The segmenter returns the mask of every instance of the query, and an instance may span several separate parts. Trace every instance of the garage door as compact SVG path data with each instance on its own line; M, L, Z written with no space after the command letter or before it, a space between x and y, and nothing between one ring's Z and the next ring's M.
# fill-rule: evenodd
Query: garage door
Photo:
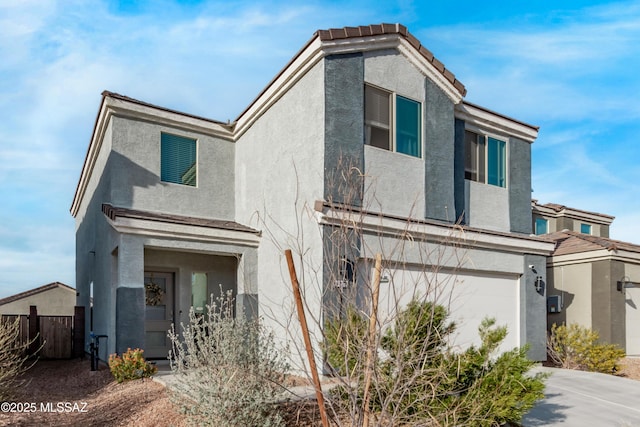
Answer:
M625 296L626 302L625 306L626 351L627 355L640 356L640 287L629 287L625 289Z
M517 276L498 276L481 273L473 274L462 274L426 273L419 268L406 267L401 269L384 269L380 288L379 319L383 327L391 325L398 308L404 307L413 298L420 298L426 295L428 299L449 308L450 318L458 325L453 344L460 349L479 344L478 328L484 317L494 317L499 325L507 325L508 334L500 350L505 351L520 345L519 333L519 280ZM374 276L371 268L369 278Z

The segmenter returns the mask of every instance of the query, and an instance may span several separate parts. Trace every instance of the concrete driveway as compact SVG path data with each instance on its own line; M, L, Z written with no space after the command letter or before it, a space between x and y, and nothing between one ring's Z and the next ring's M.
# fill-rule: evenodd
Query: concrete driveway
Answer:
M522 423L524 427L549 426L572 426L581 427L588 426L625 427L640 426L640 381L596 373L540 367L535 370L553 373L546 383L545 398L536 405L524 418Z

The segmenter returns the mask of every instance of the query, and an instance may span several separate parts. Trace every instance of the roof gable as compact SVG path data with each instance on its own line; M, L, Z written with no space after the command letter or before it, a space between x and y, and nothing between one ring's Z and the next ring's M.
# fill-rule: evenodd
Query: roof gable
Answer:
M22 299L30 297L37 294L52 290L57 288L61 288L67 290L71 292L76 293L76 289L73 288L60 282L54 282L23 292L1 299L0 300L0 305L4 305Z
M323 42L339 40L364 38L376 36L396 34L402 36L428 63L432 64L435 69L443 75L443 77L453 85L463 98L466 94L466 89L464 85L456 79L455 75L424 46L421 43L417 38L410 33L404 25L398 24L381 23L383 24L365 26L337 28L325 30L319 30L313 35L318 37Z

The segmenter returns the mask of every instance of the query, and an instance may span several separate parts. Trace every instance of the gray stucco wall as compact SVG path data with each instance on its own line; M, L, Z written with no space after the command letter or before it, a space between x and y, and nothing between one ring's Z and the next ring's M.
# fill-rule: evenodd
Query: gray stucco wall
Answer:
M113 165L118 172L112 175L112 181L110 200L115 206L198 217L234 219L235 199L234 146L233 142L211 137L160 123L156 123L120 117L113 117L113 150L121 155ZM162 132L194 139L197 141L197 187L160 181L160 144Z
M508 232L510 227L509 191L505 188L473 181L465 180L465 216L467 224L474 227L483 228L497 231Z
M89 351L90 335L91 330L97 335L109 335L108 341L101 341L100 358L106 361L109 354L115 352L115 312L116 294L114 284L114 264L112 252L117 245L115 234L101 211L102 202L109 200L112 178L115 169L114 164L119 163L118 154L111 151L112 122L110 123L105 133L102 150L99 154L87 187L86 195L81 204L76 220L76 287L78 294L76 304L84 306L86 315L85 326L85 351ZM90 291L93 282L93 329L91 325Z
M429 80L425 78L425 91L426 95L425 112L425 124L424 128L425 138L424 148L425 162L425 188L426 218L453 222L457 219L457 215L454 194L454 163L455 155L454 132L454 107L453 103L442 90Z
M454 197L456 221L458 221L462 224L466 224L465 211L465 143L464 139L465 131L465 122L459 119L455 119L454 130Z
M625 276L625 271L624 263L618 261L606 260L593 262L592 275L592 303L593 329L599 333L600 339L604 342L616 344L626 349L625 310L625 300L624 296L621 292L617 291L616 282Z
M509 138L508 165L509 217L510 215L510 231L519 233L532 234L531 190L531 148L530 143L512 137Z
M540 361L546 360L546 333L547 329L546 298L548 294L547 283L546 257L538 255L525 254L524 259L524 272L521 278L520 285L520 328L521 342L529 344L528 356L531 360ZM535 281L538 276L542 277L543 287L539 293L535 287Z
M304 276L300 264L297 265L301 283L307 290L311 314L319 317L322 277L322 237L320 228L311 212L315 200L322 200L325 194L324 165L325 146L324 119L326 102L324 89L326 61L320 61L256 121L236 143L236 221L263 230L263 239L257 251L257 266L260 282L255 284L259 298L259 311L267 326L274 330L278 338L292 345L290 332L295 334L296 326L284 325L282 321L294 312L291 296L291 285L283 252L287 248L304 251L304 261L317 270ZM316 334L315 343L321 339L316 328L312 328L312 333ZM298 368L297 359L294 363L294 368Z
M415 157L369 146L364 146L365 195L363 204L366 209L406 217L424 218L425 206L425 161L431 154L425 147L427 105L425 95L425 77L403 56L393 49L366 53L364 63L364 78L365 82L416 101L422 102L423 139L422 158ZM363 117L363 110L358 113Z
M325 200L357 206L361 206L362 202L363 181L361 175L364 170L364 154L363 150L364 132L363 120L364 88L363 82L364 74L364 62L362 54L335 55L325 58L324 76L325 94L325 114L324 119L325 125L324 186Z

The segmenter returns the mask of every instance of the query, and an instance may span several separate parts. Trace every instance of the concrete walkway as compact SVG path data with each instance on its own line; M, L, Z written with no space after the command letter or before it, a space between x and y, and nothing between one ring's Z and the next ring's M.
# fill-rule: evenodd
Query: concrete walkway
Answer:
M546 398L541 401L525 416L522 423L524 427L538 427L568 426L583 427L588 426L625 427L640 426L640 381L597 373L539 367L535 371L552 372L551 377L547 380L545 393Z

